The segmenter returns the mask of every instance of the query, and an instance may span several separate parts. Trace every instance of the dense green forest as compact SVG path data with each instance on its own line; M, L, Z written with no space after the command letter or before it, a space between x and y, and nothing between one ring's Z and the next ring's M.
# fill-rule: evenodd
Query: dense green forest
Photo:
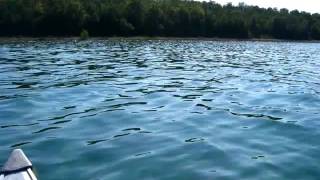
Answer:
M233 38L267 38L290 39L320 39L320 14L311 14L306 12L292 11L285 9L260 8L256 6L248 6L242 3L236 6L229 4L223 6L214 2L202 2L186 0L0 0L0 36L77 36L83 31L89 32L90 36L156 36L179 37L210 37Z

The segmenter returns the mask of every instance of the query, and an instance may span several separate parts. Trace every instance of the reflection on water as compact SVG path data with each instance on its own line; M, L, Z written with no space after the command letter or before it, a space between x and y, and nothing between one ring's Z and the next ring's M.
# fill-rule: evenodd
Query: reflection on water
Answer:
M23 147L34 163L41 179L190 179L317 179L320 175L319 119L320 99L320 57L319 44L305 43L184 41L152 41L96 40L79 42L68 40L57 40L53 41L24 41L0 43L0 162L4 162L11 148Z

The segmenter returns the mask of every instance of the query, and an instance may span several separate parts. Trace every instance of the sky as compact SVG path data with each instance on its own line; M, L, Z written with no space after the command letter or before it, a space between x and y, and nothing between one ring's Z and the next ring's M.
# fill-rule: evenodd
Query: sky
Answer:
M320 13L320 0L212 0L214 1L221 4L225 4L229 2L233 2L231 3L237 6L239 2L243 2L248 5L257 5L260 7L266 7L264 8L273 7L271 8L275 7L279 9L284 8L286 8L290 10L298 9L300 11L304 11L314 13ZM204 1L208 1L210 0L206 0Z

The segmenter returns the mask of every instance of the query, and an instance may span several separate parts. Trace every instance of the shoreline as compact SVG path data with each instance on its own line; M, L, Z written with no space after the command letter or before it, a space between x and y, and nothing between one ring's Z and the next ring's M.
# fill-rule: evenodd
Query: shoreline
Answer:
M90 37L85 40L171 40L202 41L239 41L260 42L286 42L307 43L320 43L320 40L296 40L286 39L264 38L248 38L244 39L232 38L227 38L205 37L157 37L139 36L125 37L118 36L114 37ZM0 43L4 42L25 41L38 41L59 40L69 40L82 41L86 41L84 40L80 40L80 37L75 36L67 37L50 36L46 37L28 37L23 36L19 37L0 37Z

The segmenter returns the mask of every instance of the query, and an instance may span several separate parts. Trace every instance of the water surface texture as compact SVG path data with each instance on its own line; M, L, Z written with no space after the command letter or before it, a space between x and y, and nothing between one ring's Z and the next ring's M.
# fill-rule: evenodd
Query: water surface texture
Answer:
M303 43L191 41L173 40L155 41L95 40L79 42L71 40L23 41L0 43L0 163L4 163L12 149L21 147L33 162L36 172L40 179L53 180L61 179L162 180L257 179L261 180L280 179L320 179L320 44Z

